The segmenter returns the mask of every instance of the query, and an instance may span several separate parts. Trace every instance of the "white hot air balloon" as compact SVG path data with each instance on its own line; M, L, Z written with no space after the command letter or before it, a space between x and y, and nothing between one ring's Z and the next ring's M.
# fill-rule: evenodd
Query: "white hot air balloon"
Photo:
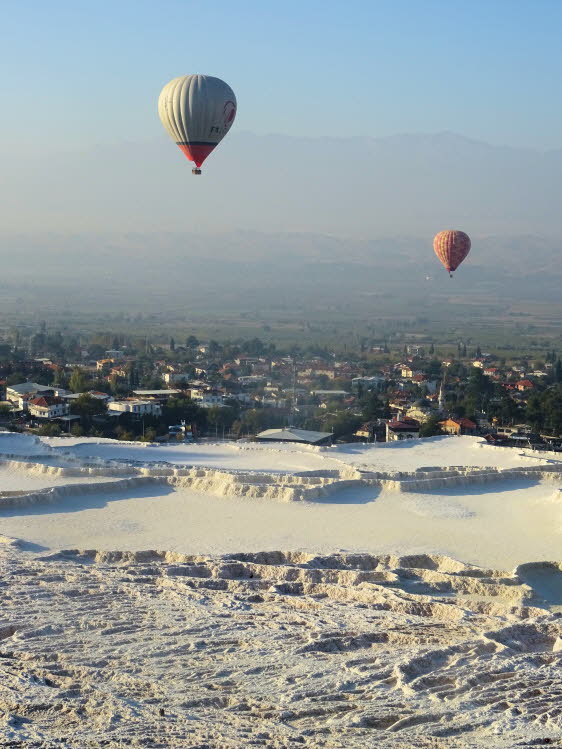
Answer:
M221 79L205 75L193 74L175 78L165 85L160 94L158 102L158 113L164 127L189 160L195 162L194 174L201 174L201 165L210 153L227 134L235 118L237 106L235 95L231 88Z

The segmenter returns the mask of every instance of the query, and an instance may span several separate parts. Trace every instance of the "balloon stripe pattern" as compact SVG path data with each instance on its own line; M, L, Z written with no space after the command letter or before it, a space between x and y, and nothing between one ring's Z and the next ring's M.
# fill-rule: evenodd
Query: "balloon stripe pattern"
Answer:
M469 253L471 246L471 240L467 234L458 230L446 230L437 234L434 239L433 244L435 253L446 269L450 273L456 270Z
M237 108L236 96L228 84L216 77L194 74L175 78L165 85L160 94L158 102L158 113L163 125L171 137L189 159L199 167L211 152L226 135L233 123Z

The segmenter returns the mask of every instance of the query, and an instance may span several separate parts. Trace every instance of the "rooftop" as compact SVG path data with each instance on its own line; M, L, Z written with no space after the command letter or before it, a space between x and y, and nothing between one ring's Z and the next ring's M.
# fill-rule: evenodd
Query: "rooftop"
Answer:
M268 429L256 435L256 439L261 440L296 442L308 444L317 444L321 442L331 440L332 434L328 432L311 431L288 427L284 429Z

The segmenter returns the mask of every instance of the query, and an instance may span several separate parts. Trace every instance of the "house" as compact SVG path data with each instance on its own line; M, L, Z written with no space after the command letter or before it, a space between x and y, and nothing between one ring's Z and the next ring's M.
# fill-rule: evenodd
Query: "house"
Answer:
M336 373L335 369L331 368L326 368L325 366L319 367L311 366L313 367L304 368L298 372L298 376L299 380L303 379L317 378L321 376L324 376L331 380L336 379Z
M17 385L13 385L6 388L6 399L24 410L27 408L27 404L29 400L40 395L50 396L54 396L54 390L51 386L46 386L31 382L26 382Z
M137 389L133 391L133 395L141 399L148 399L162 403L166 402L171 398L181 397L183 391L176 389Z
M362 387L368 390L378 389L382 389L386 382L386 378L378 376L365 376L361 377L356 377L352 379L352 388L357 388Z
M331 444L333 437L332 433L304 430L288 427L284 429L268 429L256 435L255 440L262 442L294 442L303 444L320 445Z
M413 419L421 423L425 423L434 412L434 410L430 401L426 399L417 399L406 412L406 416L411 419Z
M277 408L283 409L288 407L288 403L287 399L281 398L272 394L262 396L261 401L262 407Z
M167 385L172 385L178 383L188 383L190 378L188 374L180 372L165 372L162 378Z
M198 406L205 408L216 406L222 407L224 404L224 398L223 394L215 390L204 390L201 388L192 388L190 392L191 394L191 399L195 401Z
M400 421L393 420L386 423L386 442L399 441L410 439L414 439L419 437L419 432L420 426L418 422L413 419L406 418Z
M70 410L69 404L60 398L52 396L41 396L28 401L28 410L31 416L43 419L54 419L69 415Z
M228 397L233 399L244 405L252 405L254 402L254 398L248 393L239 392L241 393L229 393Z
M414 356L425 357L425 348L420 345L408 344L406 348L407 348L407 353Z
M486 413L482 411L475 414L475 417L478 429L485 431L491 428L491 424Z
M465 418L459 418L457 419L449 419L439 422L441 429L446 433L452 435L465 435L476 434L477 426L472 420Z
M354 434L355 437L372 442L377 441L383 441L386 425L383 420L378 419L365 422L360 426Z
M124 413L130 413L137 416L161 416L161 404L152 400L143 400L131 398L119 401L115 401L108 403L108 414L117 415Z
M112 401L113 397L109 394L101 391L88 391L87 394L89 396L93 399L106 403Z
M344 390L327 390L321 389L319 390L312 390L310 391L312 395L317 396L322 399L341 399L346 397L349 393Z
M534 388L534 384L529 380L527 379L523 379L516 382L515 386L517 390L522 391L529 390Z
M262 375L249 375L247 376L242 376L238 378L238 382L243 386L259 385L267 381L266 377Z
M407 400L397 398L393 398L393 399L389 401L389 406L391 415L396 419L399 419L405 416L406 412L409 408L409 404Z
M99 371L103 370L105 368L109 368L112 363L113 365L114 361L114 360L110 358L105 358L96 361L96 370Z

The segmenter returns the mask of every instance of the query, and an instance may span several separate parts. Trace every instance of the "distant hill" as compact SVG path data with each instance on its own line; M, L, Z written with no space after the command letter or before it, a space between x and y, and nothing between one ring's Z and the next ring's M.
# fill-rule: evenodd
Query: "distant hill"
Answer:
M165 135L153 142L105 144L80 152L42 153L39 144L27 144L21 151L1 145L0 216L2 226L11 231L55 232L222 232L242 229L270 233L306 233L363 238L394 236L431 236L441 228L458 227L472 235L562 235L562 213L559 209L559 197L562 192L562 151L543 152L490 145L451 133L399 135L385 138L362 138L294 137L233 132L205 164L203 177L193 178L189 164Z
M188 163L164 135L154 142L101 145L88 151L41 154L31 144L25 153L0 145L3 167L0 177L0 261L2 268L0 283L8 299L24 296L17 289L24 286L36 301L49 293L90 304L122 305L133 299L155 309L186 303L210 310L218 299L223 307L233 311L245 306L347 304L378 294L391 294L397 305L438 303L445 294L473 300L558 302L562 285L562 212L558 206L562 188L562 151L547 152L494 146L450 133L401 135L385 138L301 138L234 132L208 160L202 178L192 177ZM471 234L474 248L453 283L432 254L432 234L444 228L460 228Z
M334 303L346 302L360 294L391 293L398 300L421 294L429 300L431 295L452 294L470 298L487 297L515 302L519 300L560 301L562 269L560 244L548 238L533 236L475 237L471 254L451 282L432 251L431 238L405 237L365 240L297 233L293 234L246 232L229 232L216 235L173 233L121 233L28 236L16 235L0 237L0 253L6 273L0 282L0 287L14 289L22 285L48 294L49 289L66 287L69 295L94 299L102 293L121 303L144 296L149 304L163 305L182 297L212 308L214 297L234 310L247 304L249 292L259 304L275 304L276 300L304 300L313 305L316 299L333 298Z

